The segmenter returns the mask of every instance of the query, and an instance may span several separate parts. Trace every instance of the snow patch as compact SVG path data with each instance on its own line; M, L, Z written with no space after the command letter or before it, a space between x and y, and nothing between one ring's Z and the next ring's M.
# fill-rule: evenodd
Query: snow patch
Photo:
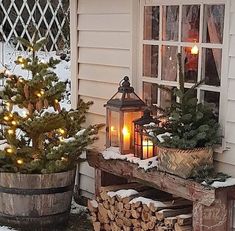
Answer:
M82 136L86 130L87 129L83 129L79 131L76 133L76 136Z
M211 187L216 188L221 188L225 187L234 186L235 184L235 178L227 178L225 182L215 181L210 185ZM202 182L202 184L207 186L207 184L204 180L204 182Z
M166 133L160 134L156 136L160 143L163 143L164 142L164 138L162 137L166 136L170 136L169 137L173 134L167 132Z
M143 169L146 171L149 169L153 168L158 167L158 162L157 157L154 157L143 160L134 156L134 154L130 154L122 155L118 147L110 147L103 151L102 154L105 160L124 160L138 165L138 167Z
M91 204L93 208L98 208L98 202L95 200L91 200L90 203Z
M115 192L108 192L107 195L111 197L117 196L121 198L123 198L130 197L130 196L138 194L138 191L132 189L129 189L125 190L119 190Z
M137 197L130 201L131 205L132 203L141 202L143 204L147 205L149 208L150 204L154 204L152 205L157 208L160 207L166 207L167 205L162 202L153 200L148 198L142 197Z
M0 226L0 231L18 231L15 229L4 226Z
M79 214L85 212L87 212L87 207L77 204L73 199L72 201L70 213L73 214Z

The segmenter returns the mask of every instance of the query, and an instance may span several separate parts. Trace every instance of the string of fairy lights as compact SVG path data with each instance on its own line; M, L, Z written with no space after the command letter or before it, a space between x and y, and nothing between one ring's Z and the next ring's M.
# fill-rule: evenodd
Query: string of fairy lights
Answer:
M21 131L19 126L20 120L25 121L32 117L32 113L36 110L30 102L28 108L20 109L20 113L14 110L14 103L4 100L3 99L4 115L3 117L4 123L2 123L4 129L4 133L8 136L15 138L20 135ZM8 81L12 81L16 87L21 84L24 85L25 97L28 98L27 87L27 81L22 77L17 77L11 73L12 72L5 67L4 66L4 70L0 70L0 74L4 74ZM52 134L48 134L48 138L57 138L60 142L64 142L65 138L66 138L67 132L64 128L59 128ZM19 56L16 61L21 67L23 69L27 67L29 60L21 56ZM7 154L11 155L17 153L17 150L15 146L7 144L4 149ZM44 97L45 93L45 89L40 89L39 91L35 91L35 96L37 96L39 100L38 102L42 102L40 99ZM58 99L54 99L54 107L55 111L60 111L60 104ZM45 98L44 103L38 107L39 111L45 107L47 109L49 106L48 102ZM16 158L16 163L19 165L24 165L24 158ZM61 160L66 161L66 157L61 157ZM34 51L33 48L30 48L31 51ZM44 59L42 63L45 63ZM40 75L37 72L36 75Z

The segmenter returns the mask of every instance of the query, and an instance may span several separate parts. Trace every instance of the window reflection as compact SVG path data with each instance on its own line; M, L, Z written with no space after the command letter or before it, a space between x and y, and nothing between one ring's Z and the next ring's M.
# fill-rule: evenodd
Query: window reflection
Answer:
M205 5L204 12L204 29L205 33L203 35L203 42L210 43L223 43L223 38L224 22L224 18L225 6L223 5Z
M184 65L185 82L192 83L193 83L197 82L198 72L198 55L196 54L192 54L191 51L192 48L190 47L183 47L182 50L182 57Z
M202 79L205 79L205 84L215 86L220 86L221 74L221 63L222 55L222 51L223 50L214 48L212 49L208 48L204 48L203 51L203 58L204 62L202 64Z
M200 16L200 6L198 5L184 5L182 11L183 9L182 22L182 41L185 42L198 42L199 40L199 34Z
M162 39L168 41L178 41L179 20L179 6L163 6L162 10L163 12L162 32Z
M146 6L144 9L144 39L147 40L158 40L159 38L159 6Z
M162 46L162 80L172 81L176 81L177 79L177 56L178 48L175 46Z
M143 52L143 75L149 77L157 77L158 71L158 46L150 45L144 45Z

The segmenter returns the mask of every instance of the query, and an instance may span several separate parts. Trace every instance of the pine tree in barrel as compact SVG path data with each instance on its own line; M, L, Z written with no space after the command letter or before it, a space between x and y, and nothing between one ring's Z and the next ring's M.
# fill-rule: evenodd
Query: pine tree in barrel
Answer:
M60 61L51 58L46 62L41 61L37 55L37 51L45 45L46 39L37 39L36 33L32 43L24 39L20 39L21 43L27 48L30 53L28 57L18 57L16 63L29 73L28 77L17 76L5 69L1 71L0 78L5 81L5 85L1 88L0 93L2 104L0 112L0 198L0 224L5 224L22 228L27 227L35 227L40 228L46 226L53 226L64 224L68 221L75 179L75 168L77 164L81 160L80 156L97 137L98 131L102 125L91 125L83 129L86 113L92 103L80 101L77 109L67 111L67 110L61 107L61 100L63 99L65 90L65 83L59 81L58 76L52 71Z
M21 68L29 72L29 78L15 75L6 70L2 70L0 76L6 82L5 86L1 89L0 94L2 101L2 105L0 113L0 124L2 125L0 131L0 172L7 172L36 173L52 173L65 171L69 169L73 169L79 159L80 154L96 139L96 135L101 125L90 126L82 131L82 125L85 121L85 115L89 107L93 103L80 101L77 109L68 111L60 107L60 101L64 98L65 84L59 80L53 70L59 62L57 59L51 58L46 62L41 61L38 57L36 52L40 50L45 45L46 39L37 39L36 33L32 43L24 39L20 39L21 43L30 51L29 57L25 57L19 56L15 62L17 65L21 65Z

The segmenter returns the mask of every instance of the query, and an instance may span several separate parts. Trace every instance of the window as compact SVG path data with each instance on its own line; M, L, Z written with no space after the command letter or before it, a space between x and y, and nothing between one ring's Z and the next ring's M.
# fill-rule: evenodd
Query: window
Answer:
M173 1L161 0L141 0L142 29L141 50L142 50L141 81L143 92L143 98L147 104L156 104L164 108L170 105L173 99L167 92L157 88L155 84L160 84L169 88L173 88L178 87L179 78L177 68L177 53L181 52L184 72L185 74L186 88L190 87L195 83L203 79L206 80L195 92L200 102L213 103L215 112L219 117L221 96L221 80L223 61L222 57L225 45L224 38L225 12L225 6L226 0L209 0L205 1L187 0L177 0Z

